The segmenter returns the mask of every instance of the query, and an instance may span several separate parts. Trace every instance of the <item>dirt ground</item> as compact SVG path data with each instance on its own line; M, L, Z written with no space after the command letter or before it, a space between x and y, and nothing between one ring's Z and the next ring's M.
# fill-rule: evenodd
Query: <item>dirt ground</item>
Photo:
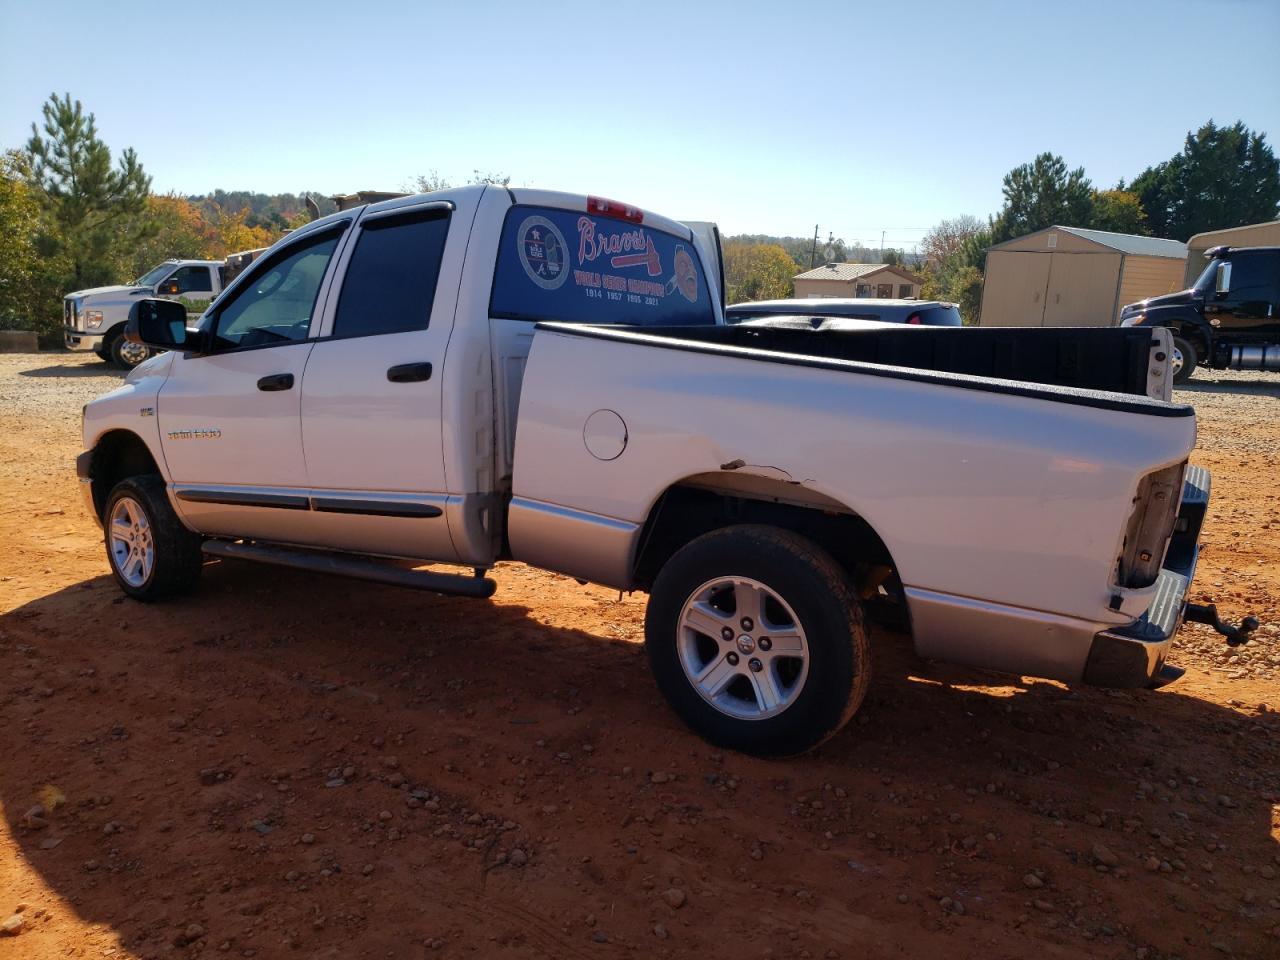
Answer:
M82 403L120 381L95 359L51 354L0 358L0 804L0 921L21 926L0 940L0 958L124 957L797 957L1167 958L1280 956L1280 526L1280 376L1203 374L1178 396L1197 405L1201 438L1195 460L1214 470L1214 494L1195 591L1234 618L1254 612L1265 624L1254 644L1231 651L1207 627L1188 627L1173 658L1188 674L1163 691L1111 692L961 670L916 660L903 636L877 635L877 680L856 722L816 754L773 763L715 751L687 731L660 700L641 655L643 596L627 597L513 564L499 567L493 602L452 599L232 562L210 563L197 596L153 607L124 600L110 579L98 529L81 509L72 472Z

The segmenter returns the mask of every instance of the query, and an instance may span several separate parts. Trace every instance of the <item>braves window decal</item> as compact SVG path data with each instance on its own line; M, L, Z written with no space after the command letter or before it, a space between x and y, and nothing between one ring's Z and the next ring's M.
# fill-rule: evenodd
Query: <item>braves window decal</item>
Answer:
M697 251L688 241L661 230L600 215L550 208L521 206L511 209L504 224L491 303L492 315L524 319L636 325L708 325L714 323L714 311Z

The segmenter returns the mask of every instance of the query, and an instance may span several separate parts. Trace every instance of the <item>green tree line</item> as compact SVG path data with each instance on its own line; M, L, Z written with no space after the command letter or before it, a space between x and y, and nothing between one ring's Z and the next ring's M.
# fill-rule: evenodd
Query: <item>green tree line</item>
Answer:
M217 190L205 195L154 194L151 180L133 149L124 149L115 158L98 133L95 116L70 96L53 94L45 104L26 144L0 152L0 329L35 329L46 346L61 342L62 297L73 290L129 282L167 258L219 259L233 252L270 245L286 231L309 220L304 195ZM323 214L336 208L329 198L315 197Z
M1219 127L1211 120L1186 136L1182 150L1169 159L1144 170L1128 183L1122 180L1111 188L1096 188L1081 166L1070 170L1063 157L1047 151L1006 173L1002 182L1002 209L984 220L968 215L942 220L925 235L916 259L900 251L884 252L844 245L842 241L818 245L819 260L903 263L925 275L922 297L957 302L966 323L977 323L987 251L991 246L1056 224L1185 241L1197 233L1275 219L1280 205L1280 165L1264 135L1250 130L1241 122ZM797 274L809 268L813 238L741 236L726 239L726 282L729 300L788 298L794 289L790 277L783 277L782 257L790 258ZM830 248L832 255L823 257L824 246Z

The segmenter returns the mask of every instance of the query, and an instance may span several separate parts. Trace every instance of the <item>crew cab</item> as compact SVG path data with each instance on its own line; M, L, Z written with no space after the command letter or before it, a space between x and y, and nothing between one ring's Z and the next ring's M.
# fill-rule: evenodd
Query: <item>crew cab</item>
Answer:
M1199 366L1217 369L1280 371L1280 247L1233 248L1219 245L1204 253L1209 262L1191 289L1126 305L1121 312L1121 327L1165 327L1175 335L1173 360L1176 383L1185 383Z
M224 260L166 260L130 284L92 288L69 293L63 298L64 345L72 351L92 351L104 360L126 370L131 369L152 355L152 350L143 344L126 340L123 335L130 311L140 297L158 296L180 298L200 304L211 300L261 251L255 250L231 255Z
M177 303L147 297L135 305L129 337L165 352L133 370L124 386L86 405L78 473L120 588L144 602L182 593L197 584L205 557L241 558L479 598L493 594L492 567L508 558L621 590L648 591L645 645L658 686L679 715L710 742L763 756L799 753L837 732L861 704L872 668L868 617L900 621L923 656L1069 681L1132 687L1161 685L1179 674L1165 659L1184 614L1209 487L1209 474L1186 463L1196 438L1193 409L1169 402L1169 333L1143 330L971 330L897 326L833 332L724 325L718 232L596 197L483 185L373 204L309 223L272 247L189 328Z

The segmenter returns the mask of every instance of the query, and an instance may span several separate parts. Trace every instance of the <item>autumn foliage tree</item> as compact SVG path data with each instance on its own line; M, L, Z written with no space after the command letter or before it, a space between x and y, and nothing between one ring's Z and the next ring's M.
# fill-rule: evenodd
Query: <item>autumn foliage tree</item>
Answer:
M791 256L779 245L730 242L724 245L724 262L727 303L787 298L791 296L796 266Z

